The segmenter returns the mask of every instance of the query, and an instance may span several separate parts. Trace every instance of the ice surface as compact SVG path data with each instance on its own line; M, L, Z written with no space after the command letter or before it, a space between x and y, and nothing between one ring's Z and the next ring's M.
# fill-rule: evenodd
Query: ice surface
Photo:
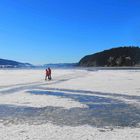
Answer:
M5 140L20 140L27 139L34 140L32 139L42 140L46 139L49 140L53 139L54 140L73 140L78 139L83 140L87 139L91 140L95 139L100 140L119 140L117 139L126 140L136 140L140 139L140 130L139 126L140 122L140 70L103 70L93 71L70 69L56 69L52 71L53 81L44 81L45 70L0 70L0 139Z

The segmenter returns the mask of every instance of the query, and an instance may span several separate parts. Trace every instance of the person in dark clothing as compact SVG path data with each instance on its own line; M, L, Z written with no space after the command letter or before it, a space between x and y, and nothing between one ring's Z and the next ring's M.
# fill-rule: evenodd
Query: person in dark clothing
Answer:
M48 71L48 79L51 80L52 78L51 74L51 70L49 66Z

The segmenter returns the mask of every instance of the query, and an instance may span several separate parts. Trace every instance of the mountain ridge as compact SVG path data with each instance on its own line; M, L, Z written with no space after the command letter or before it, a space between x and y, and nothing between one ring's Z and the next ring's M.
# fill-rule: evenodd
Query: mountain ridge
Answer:
M123 46L125 47L120 47L114 48L107 50L106 50L89 55L87 55L80 60L78 64L80 66L89 67L93 66L98 67L113 67L120 66L118 67L127 66L140 66L140 48L137 46Z
M25 67L29 67L34 66L32 64L28 63L24 63L12 60L4 59L0 58L0 68L18 68Z

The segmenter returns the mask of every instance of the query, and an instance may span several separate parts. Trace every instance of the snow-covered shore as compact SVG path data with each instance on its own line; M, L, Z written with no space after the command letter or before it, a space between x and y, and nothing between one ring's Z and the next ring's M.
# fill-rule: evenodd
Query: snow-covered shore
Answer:
M65 111L73 108L89 108L85 101L82 102L76 98L80 96L85 97L88 95L91 99L92 96L98 96L98 98L108 98L112 101L97 102L96 104L112 104L117 99L122 102L129 104L137 108L137 112L140 108L140 88L139 84L140 80L140 70L108 70L90 71L84 70L66 69L57 69L52 71L53 81L44 81L44 76L45 72L42 70L0 70L0 104L5 107L9 107L16 106L16 108L24 106L25 107L43 108L48 107L57 107L64 108ZM112 140L132 140L130 139L136 140L140 139L140 131L139 124L137 124L137 127L107 127L109 128L101 127L96 127L88 125L80 125L74 126L64 125L60 126L52 122L48 122L43 124L37 124L39 125L24 123L18 123L14 120L15 123L11 123L11 121L5 120L0 115L0 139L5 140L21 140L32 139L43 140L59 140L57 139L66 140L74 140L78 139L83 140L107 140L105 139ZM60 92L64 92L65 94L60 96L56 96ZM47 95L46 92L51 91ZM51 95L52 92L55 95ZM74 97L71 95L75 95Z

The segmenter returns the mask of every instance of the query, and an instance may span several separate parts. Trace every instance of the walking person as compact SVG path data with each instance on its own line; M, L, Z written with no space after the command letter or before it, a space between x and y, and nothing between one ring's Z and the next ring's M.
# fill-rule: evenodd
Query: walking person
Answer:
M48 71L48 79L51 80L52 79L51 72L51 68L49 66Z
M49 80L49 71L46 69L45 82L48 78Z

